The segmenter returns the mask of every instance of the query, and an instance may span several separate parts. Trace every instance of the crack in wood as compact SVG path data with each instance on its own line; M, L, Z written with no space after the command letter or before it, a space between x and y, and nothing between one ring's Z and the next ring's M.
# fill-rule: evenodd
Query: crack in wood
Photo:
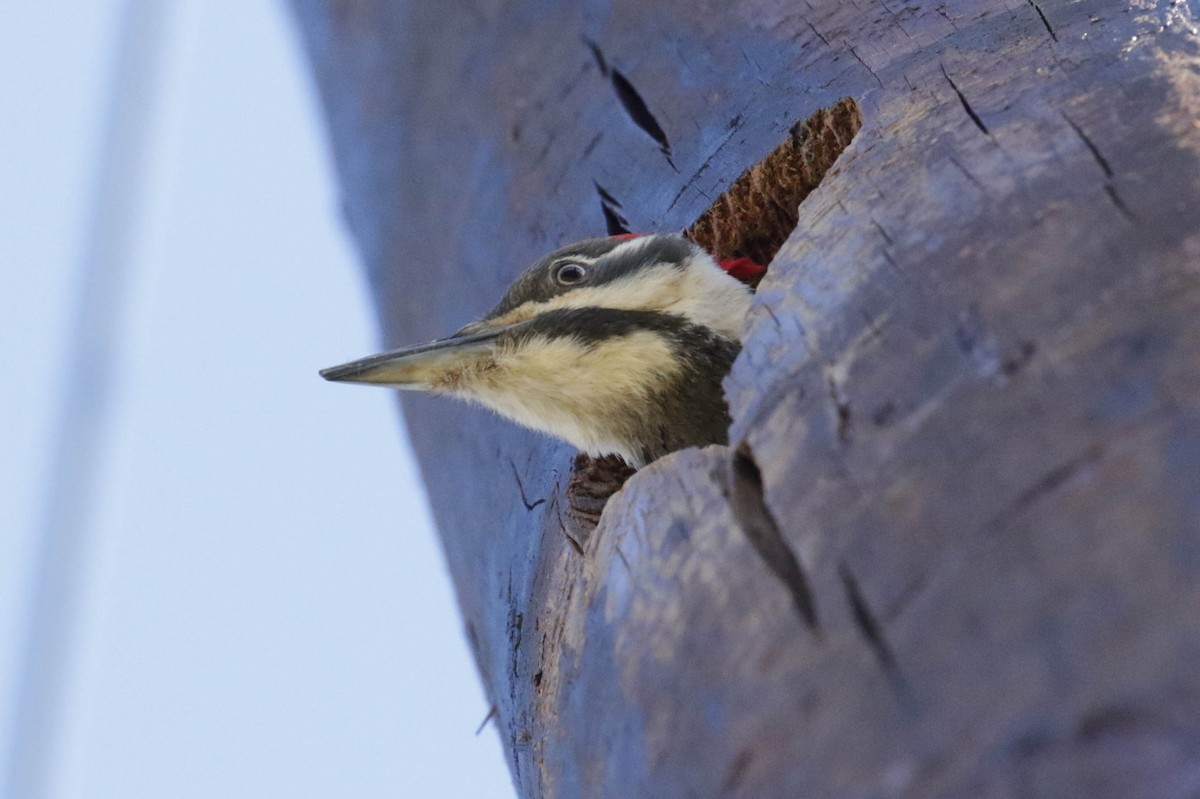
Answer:
M603 138L603 132L597 132L583 149L581 160L587 159L599 144Z
M990 196L987 189L979 179L951 153L947 155L947 160L963 174L966 179L980 191L986 197Z
M660 150L673 170L679 171L674 162L669 140L665 132L645 101L629 79L619 70L611 65L597 42L585 36L583 40L590 51L602 75L608 79L618 99L629 118L659 145Z
M794 605L804 623L813 635L820 638L821 630L814 596L802 564L784 536L765 501L761 474L748 443L743 442L735 451L729 463L727 492L730 512L747 539L772 574L776 576L790 593Z
M1027 0L1028 4L1035 10L1046 30L1054 42L1058 43L1058 37L1048 21L1046 16L1040 6L1033 0Z
M614 67L611 71L610 80L621 104L633 122L655 141L671 167L678 171L673 161L670 144L665 132L640 94L626 76Z
M1094 142L1074 120L1064 112L1060 112L1060 114L1084 144L1097 163L1101 168L1107 178L1113 178L1114 172L1106 158L1102 154L1098 147Z
M829 374L827 378L828 392L834 407L836 416L836 432L839 443L845 444L849 442L852 423L852 411L849 403L842 395L838 383L833 374Z
M665 213L670 213L678 203L683 196L709 168L720 153L738 131L738 126L732 125L730 130L710 155L706 157L690 178L677 192L668 205Z
M839 565L838 571L846 596L851 608L853 622L877 661L893 690L900 695L907 692L905 681L889 644L884 634L863 594L856 578L846 562L842 561Z
M528 498L523 482L512 458L508 458L512 469L519 491L521 501L527 511L532 511L546 502L546 498L540 498L531 503Z
M884 88L884 84L876 72L863 60L854 47L844 40L843 44L854 58L868 71L878 84L880 88Z
M815 36L826 46L831 46L830 43L810 21L805 20L805 23Z
M1034 483L1024 490L984 527L989 531L996 531L1003 527L1009 520L1040 499L1053 493L1089 465L1099 462L1103 458L1107 448L1107 442L1099 442L1085 450L1079 455L1052 469L1039 478Z
M556 493L553 497L551 504L554 509L560 532L568 542L571 547L576 554L582 556L584 553L583 547L577 538L571 534L563 518L561 506L559 502L559 495Z
M1112 203L1117 209L1129 222L1137 222L1137 217L1128 207L1118 193L1114 185L1109 181L1104 188L1106 194Z
M973 108L954 80L950 77L943 64L938 63L945 78L958 97L965 111L974 124L986 135L991 135L989 130L979 115Z
M1089 153L1100 167L1105 177L1104 190L1109 200L1128 221L1133 222L1137 221L1136 215L1132 212L1118 193L1114 183L1115 173L1110 163L1093 140L1083 129L1080 125L1064 112L1060 110L1060 115L1085 146Z
M612 206L617 209L623 208L621 202L604 187L593 179L593 184L602 201L607 204Z
M602 213L605 220L607 234L611 236L627 234L631 232L628 222L621 211L622 205L613 195L597 182L592 180L599 196Z
M894 245L894 241L885 228L876 220L872 217L870 220L871 223L881 235L885 241L887 245L891 246Z
M589 49L596 63L599 70L603 76L609 77L609 67L606 59L598 44L593 40L585 36L583 40L585 44Z

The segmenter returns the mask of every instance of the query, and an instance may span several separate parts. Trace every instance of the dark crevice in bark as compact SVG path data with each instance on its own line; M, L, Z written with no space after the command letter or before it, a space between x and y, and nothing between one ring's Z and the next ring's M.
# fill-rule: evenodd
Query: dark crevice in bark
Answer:
M611 82L620 102L632 121L655 141L671 166L674 167L669 140L664 131L637 90L625 75L615 68L611 72Z
M1102 154L1097 146L1081 127L1065 113L1060 114L1087 148L1090 153L1102 170L1107 178L1112 178L1114 173L1108 161Z
M672 168L676 168L672 156L671 147L667 135L645 101L629 79L619 70L611 66L597 43L585 38L585 42L591 51L600 71L610 82L622 107L633 122L656 142Z
M820 626L815 601L809 580L799 559L788 543L765 501L761 474L748 444L743 442L734 453L729 466L727 492L731 514L748 540L770 571L781 580L790 593L796 609L809 629L819 636Z
M527 511L532 511L546 502L546 498L542 497L530 503L524 485L514 461L510 458L509 460L517 485L522 503Z
M602 202L601 205L602 212L605 222L606 231L608 235L620 235L627 234L631 232L626 221L621 214Z
M854 47L844 40L842 43L861 66L863 66L879 86L880 88L884 88L884 84L876 72L863 60Z
M623 207L620 201L599 183L593 180L593 184L597 191L602 203L618 210Z
M1137 218L1135 214L1131 211L1117 192L1115 186L1110 182L1105 184L1105 193L1121 215L1131 222L1135 222Z
M893 690L899 693L905 693L907 688L895 657L874 614L862 593L857 580L847 564L841 561L838 572L848 601L850 605L854 624L879 664Z
M607 61L602 51L596 42L584 36L584 42L591 52L601 74L607 77L609 74L609 69Z
M576 554L583 555L583 550L582 545L577 537L572 533L564 519L561 507L559 504L559 495L556 493L553 497L551 504L556 515L556 520L561 533ZM590 519L584 523L577 523L571 526L578 528L583 527L585 531L590 529L593 524ZM618 490L614 487L613 491Z
M1045 473L1023 491L985 526L984 530L993 531L999 530L1013 518L1029 506L1056 491L1083 470L1103 458L1106 448L1107 442L1098 442L1077 456Z
M838 381L831 373L827 378L830 399L834 406L836 417L836 430L838 441L844 444L849 442L853 418L850 404L842 394Z
M986 135L991 135L989 130L979 115L973 108L967 99L965 95L947 72L944 66L939 64L943 75L959 99L965 111L973 123Z
M1115 173L1109 161L1101 152L1093 140L1086 133L1081 126L1072 119L1064 112L1060 112L1063 118L1083 143L1092 157L1103 171L1105 178L1104 190L1108 198L1121 215L1131 222L1136 221L1136 215L1132 212L1118 193L1113 182Z
M627 234L631 232L627 221L622 212L622 205L619 200L595 180L592 180L600 200L601 209L605 221L606 231L610 236Z
M892 237L884 227L876 220L872 218L871 223L877 230L888 246L894 246L895 243Z
M1054 42L1058 42L1058 38L1055 32L1051 26L1046 16L1040 6L1033 0L1027 0L1030 6L1034 9L1050 37Z

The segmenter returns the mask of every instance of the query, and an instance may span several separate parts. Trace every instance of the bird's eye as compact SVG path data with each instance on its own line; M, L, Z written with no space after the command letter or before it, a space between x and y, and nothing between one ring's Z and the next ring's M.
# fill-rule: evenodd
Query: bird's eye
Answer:
M581 264L573 262L567 262L557 266L554 272L554 276L555 282L561 286L573 286L582 282L586 276L587 272L585 267Z

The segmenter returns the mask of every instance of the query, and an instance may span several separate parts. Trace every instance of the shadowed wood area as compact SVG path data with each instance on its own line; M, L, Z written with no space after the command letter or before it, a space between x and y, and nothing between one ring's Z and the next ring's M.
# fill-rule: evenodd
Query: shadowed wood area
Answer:
M622 221L633 231L684 230L804 121L849 97L862 127L798 209L796 225L759 286L740 357L727 381L733 445L674 453L632 476L595 523L600 481L573 474L571 449L449 400L406 396L404 406L477 662L521 797L1193 797L1200 794L1200 59L1197 3L1033 0L885 3L668 0L461 2L293 0L329 120L347 222L359 247L389 347L445 335L489 308L519 271L544 252Z

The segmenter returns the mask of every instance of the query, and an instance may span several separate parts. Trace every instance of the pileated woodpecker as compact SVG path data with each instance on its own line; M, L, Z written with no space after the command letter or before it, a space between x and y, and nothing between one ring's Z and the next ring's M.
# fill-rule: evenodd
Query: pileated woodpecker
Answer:
M760 276L763 269L744 258L718 265L703 248L677 234L651 234L587 239L547 254L521 275L491 312L445 339L387 352L321 371L325 379L444 394L472 401L531 428L562 438L593 457L615 453L636 468L679 448L726 442L729 418L720 383L740 350L739 336L753 293L743 281Z

